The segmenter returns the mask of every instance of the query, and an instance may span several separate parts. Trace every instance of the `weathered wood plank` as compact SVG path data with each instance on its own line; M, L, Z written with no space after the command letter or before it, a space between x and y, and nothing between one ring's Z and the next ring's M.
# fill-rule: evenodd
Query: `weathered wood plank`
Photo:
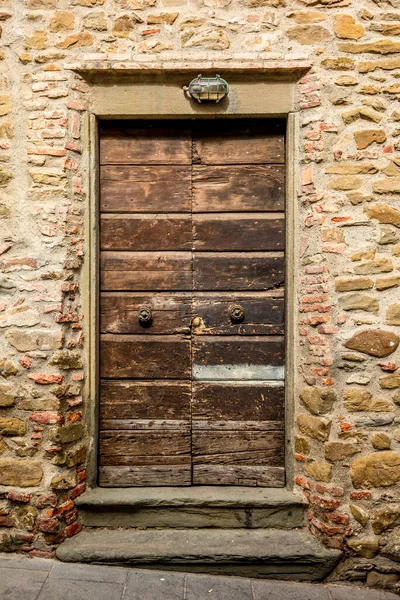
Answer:
M285 346L283 337L266 337L262 336L246 337L233 336L227 337L200 336L193 339L192 344L193 368L193 378L197 380L211 381L226 380L282 380L284 375Z
M122 455L126 457L131 456L145 456L149 459L150 456L174 456L189 455L191 448L191 441L189 433L182 431L160 430L133 431L127 430L120 431L116 430L100 431L100 456L103 464L107 464L106 460L108 456Z
M100 296L100 333L141 334L145 335L179 333L189 333L191 321L191 296L183 294L162 294L158 293L140 294L121 292L103 292ZM150 307L152 314L152 320L149 327L143 327L138 320L138 310L144 306Z
M160 336L148 337L105 334L100 337L100 377L114 379L122 378L155 379L190 379L190 340L175 336Z
M106 420L117 417L121 419L185 419L190 417L191 403L191 383L178 381L174 382L162 381L134 381L101 380L100 385L100 419Z
M285 222L284 215L272 216L268 214L243 214L206 214L193 215L193 248L198 251L277 251L285 249ZM182 248L169 248L173 250Z
M193 422L199 421L199 423L205 421L209 423L216 421L232 422L237 421L243 422L256 421L268 421L268 427L272 427L271 421L278 421L278 427L284 428L283 422L284 414L285 389L283 385L277 386L262 382L250 384L226 383L201 383L195 382L193 388L192 414Z
M188 252L155 252L149 253L117 252L101 251L101 290L125 290L129 291L142 290L190 290L192 285L192 255Z
M191 430L190 413L188 413L186 420L171 420L149 419L125 419L115 418L103 420L100 420L100 430L120 430L170 430L188 433L191 434Z
M114 214L110 215L102 215L100 222L100 246L102 250L142 251L192 250L192 224L190 216L168 215L145 215Z
M195 465L193 468L193 485L228 485L270 487L284 487L285 483L285 472L284 467L260 466L246 466L242 465L238 466L214 465Z
M191 485L191 466L170 465L160 466L127 466L123 467L107 466L100 467L99 472L99 485L105 487L157 486L184 486Z
M193 464L213 464L228 465L235 464L283 466L284 462L284 432L282 428L282 431L232 431L198 430L192 432L192 448Z
M284 298L271 297L268 293L246 294L246 295L238 293L226 295L201 295L195 294L193 298L193 316L201 318L201 323L192 329L193 335L215 335L219 334L228 335L279 335L284 333L284 313L285 307ZM235 323L229 316L230 307L236 304L242 306L245 312L243 322Z
M170 123L164 121L162 125L158 123L149 121L145 123L139 121L137 125L126 122L103 124L100 129L100 164L191 164L191 148L192 138L190 129L186 124L175 121Z
M250 166L207 166L193 165L193 211L197 213L208 212L249 212L270 211L276 212L284 210L285 204L285 171L283 166Z
M262 121L255 122L247 121L236 121L232 126L232 122L220 120L213 123L211 127L205 127L200 124L194 129L193 137L194 143L194 160L198 159L204 164L218 164L285 163L285 153L284 126L282 122Z
M100 170L100 210L106 213L133 212L159 213L172 212L180 212L189 213L191 209L191 167L164 166L103 166Z
M285 260L283 256L257 253L228 253L219 254L207 252L202 253L196 252L193 257L194 285L194 290L267 290L284 285Z

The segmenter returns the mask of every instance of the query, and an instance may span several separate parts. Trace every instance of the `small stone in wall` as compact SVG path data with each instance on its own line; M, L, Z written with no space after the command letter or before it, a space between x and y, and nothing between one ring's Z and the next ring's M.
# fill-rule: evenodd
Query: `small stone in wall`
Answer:
M203 0L203 5L212 8L223 8L227 6L231 3L231 0Z
M0 358L0 375L4 378L8 378L17 374L18 370L12 362L6 358Z
M371 393L367 390L363 390L355 388L344 389L344 407L350 412L373 411L371 412L391 411L393 407L391 401L383 398L373 399Z
M400 177L392 177L390 178L374 181L372 185L374 192L380 194L392 193L396 194L400 194Z
M0 116L4 116L10 113L12 109L12 104L11 99L9 95L0 95Z
M47 43L48 35L46 31L37 30L30 35L25 37L24 46L26 50L32 49L39 50L43 50L47 47Z
M347 545L359 556L366 558L373 558L378 553L379 549L379 542L377 538L371 537L366 537L362 538L352 538L347 541Z
M86 47L92 45L94 39L93 35L87 32L82 32L70 35L66 37L63 41L56 44L56 47L62 49L69 49L73 48Z
M385 257L381 257L374 260L364 262L354 267L354 271L356 274L363 275L393 271L393 264L391 260Z
M351 42L343 43L339 45L339 51L349 53L361 54L370 53L374 53L386 55L392 53L400 53L400 42L391 40L381 39L375 41L364 43L357 43Z
M0 383L0 408L5 408L15 405L16 395L13 391L13 386L9 384L4 383Z
M400 562L400 534L398 530L396 530L390 535L385 546L383 548L381 552L382 556L386 557L396 562Z
M345 292L361 290L370 289L372 288L374 283L372 279L368 277L339 277L335 279L335 291L341 292Z
M378 112L371 108L366 106L355 108L342 113L342 118L345 124L350 124L355 121L359 119L370 121L378 123L382 120L382 115Z
M387 434L383 433L376 433L371 436L371 442L375 450L389 450L391 446L391 440L389 436Z
M354 19L351 15L343 14L338 14L335 18L335 26L334 30L337 37L345 39L351 39L356 40L360 39L363 35L365 30L361 24L357 24Z
M387 487L396 484L400 479L400 454L392 451L381 451L357 458L351 465L350 474L354 487L359 488Z
M64 336L62 330L40 329L23 330L15 329L10 329L6 332L5 336L10 344L19 351L23 352L37 350L44 350L57 349L62 347Z
M32 506L21 506L12 514L12 519L15 527L29 531L33 531L38 514L38 510Z
M58 366L61 370L79 369L83 367L82 359L80 353L67 350L60 350L55 352L49 361L49 364L53 366Z
M400 524L400 504L389 504L375 511L371 518L371 522L374 533L378 535L382 534L383 532Z
M178 12L174 12L170 13L162 12L164 13L156 14L152 14L148 15L147 20L147 24L164 24L171 25L175 22L179 15L179 13Z
M91 29L97 31L107 31L107 20L104 12L91 12L84 16L83 22L83 26L87 29Z
M303 413L302 413L297 416L297 424L301 433L320 441L324 441L328 439L331 426L331 420L316 417Z
M21 436L25 435L26 431L26 426L25 422L18 418L8 417L0 417L0 434L4 436Z
M334 57L330 58L327 58L321 61L321 66L327 69L338 70L340 71L345 70L353 69L355 64L354 60L348 57Z
M73 488L76 484L76 476L73 474L66 474L64 475L60 475L53 477L50 485L52 489L59 490L68 490Z
M4 168L0 167L0 185L4 185L8 183L13 177L12 172Z
M323 21L327 19L327 15L320 11L297 11L286 15L290 18L293 19L296 23L300 24L315 23Z
M354 132L354 136L357 148L358 149L365 149L373 143L378 143L380 144L386 141L387 137L385 131L382 129L365 129Z
M363 181L360 177L350 175L342 176L334 178L330 181L328 188L339 191L344 191L356 189L360 188L363 183Z
M350 511L355 520L360 523L364 528L366 524L367 524L369 520L369 516L367 512L362 508L354 504L350 503L349 505Z
M349 293L339 298L339 304L342 310L348 311L359 310L369 312L378 315L379 311L379 301L375 297L355 292L356 293Z
M310 412L315 415L325 414L331 410L333 405L338 398L333 390L315 387L307 387L300 394L300 398L303 403Z
M399 344L400 340L399 336L392 332L379 329L368 329L355 334L347 342L343 343L345 347L356 351L380 358L388 356L396 350Z
M364 206L364 211L369 218L377 219L380 223L389 224L395 225L396 227L400 227L400 210L392 207L385 203L375 203ZM394 178L390 178L386 181L392 181Z
M353 86L358 85L359 81L357 78L351 75L340 75L335 81L335 85L342 86Z
M55 12L52 16L49 25L50 31L54 32L58 32L66 30L70 30L74 29L75 18L73 13L68 11L61 11L59 12Z
M400 387L400 370L397 370L395 373L381 377L379 379L379 384L382 389L395 389L399 387Z
M224 50L230 48L230 41L227 35L223 29L219 27L210 27L198 31L188 30L182 34L182 47L202 47L214 50Z
M376 288L379 292L380 291L394 287L398 287L400 284L400 276L393 275L393 276L378 278L376 281Z
M296 436L295 441L295 451L300 454L305 455L309 454L310 450L310 442L306 438L298 436Z
M388 308L386 314L386 320L388 324L395 325L400 325L400 304L391 304Z
M288 30L287 34L290 39L299 43L303 45L313 45L330 41L332 37L331 33L325 28L319 25L298 25Z
M23 487L39 486L43 476L43 472L41 464L37 461L14 459L0 459L0 485Z
M82 423L74 423L63 426L52 428L49 432L49 439L54 442L59 443L68 443L80 440L84 434L84 427Z
M389 225L382 225L379 231L379 236L377 242L382 245L395 244L399 239L399 233L395 230Z
M317 481L330 482L332 478L332 466L328 463L324 461L311 461L306 463L304 467L305 473Z
M341 461L350 456L351 456L360 451L360 449L357 444L358 443L352 442L347 443L345 442L327 442L325 445L325 456L326 460L334 462L335 461Z

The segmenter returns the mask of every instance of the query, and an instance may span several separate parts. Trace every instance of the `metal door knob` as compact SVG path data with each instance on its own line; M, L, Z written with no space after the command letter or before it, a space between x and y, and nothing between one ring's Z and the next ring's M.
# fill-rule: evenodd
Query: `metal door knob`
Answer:
M138 322L145 325L150 323L152 319L152 312L150 308L148 307L143 307L139 309L138 314Z
M229 310L229 315L232 321L239 322L243 320L245 315L245 313L244 308L240 305L232 305Z

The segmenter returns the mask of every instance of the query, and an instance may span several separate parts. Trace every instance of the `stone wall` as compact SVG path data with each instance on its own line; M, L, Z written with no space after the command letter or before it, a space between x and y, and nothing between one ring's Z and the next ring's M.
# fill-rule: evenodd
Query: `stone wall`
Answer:
M309 528L328 546L345 549L345 558L332 578L394 588L400 572L400 410L400 296L400 104L400 0L130 0L1 0L0 103L0 340L0 542L3 551L17 550L37 556L52 556L58 543L81 530L74 499L85 490L85 461L91 438L84 432L86 395L82 393L88 356L83 334L84 318L80 293L82 281L81 269L86 249L83 232L87 176L81 159L84 153L83 121L90 97L90 85L67 66L88 60L107 65L133 63L142 70L175 61L198 66L212 60L256 67L264 61L310 61L312 68L297 84L296 100L301 126L299 145L302 179L296 204L299 219L298 244L298 388L296 395L295 487L308 503Z

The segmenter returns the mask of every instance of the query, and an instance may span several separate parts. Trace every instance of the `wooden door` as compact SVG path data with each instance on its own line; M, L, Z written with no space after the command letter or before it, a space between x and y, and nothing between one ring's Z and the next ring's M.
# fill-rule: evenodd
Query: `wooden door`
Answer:
M100 341L100 486L213 485L243 485L277 487L284 486L284 312L285 248L284 123L277 121L222 121L104 122L100 130L100 244L101 248ZM145 325L138 320L138 311L142 308L150 309L152 320Z

